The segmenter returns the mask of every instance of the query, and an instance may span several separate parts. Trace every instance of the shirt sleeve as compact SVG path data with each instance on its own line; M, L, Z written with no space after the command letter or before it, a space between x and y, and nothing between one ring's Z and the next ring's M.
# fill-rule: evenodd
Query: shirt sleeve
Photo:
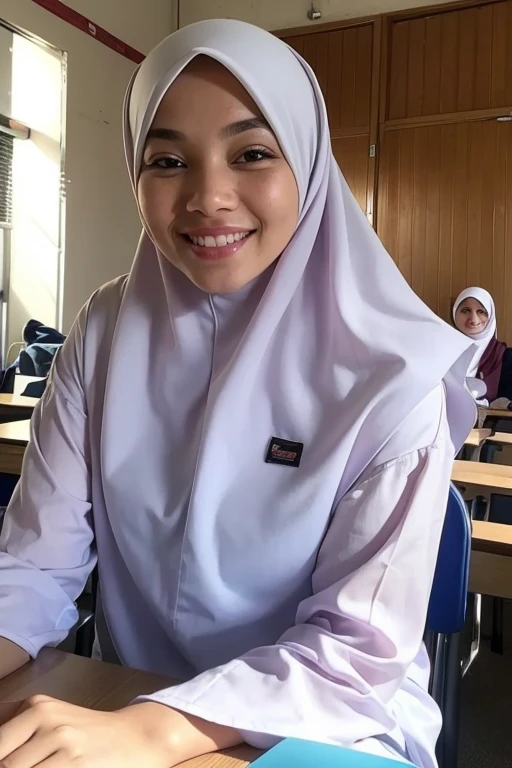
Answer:
M340 501L320 550L312 580L312 595L298 606L295 624L272 646L257 648L226 664L208 671L183 684L143 697L216 723L238 729L249 744L263 748L271 747L279 738L296 737L350 746L361 740L392 732L397 726L390 703L404 679L421 646L449 490L453 451L445 417L439 422L439 411L431 445L380 464Z
M55 360L46 391L36 408L31 422L30 441L25 454L21 478L7 511L0 539L0 636L13 641L34 657L43 646L60 644L76 622L78 615L74 602L83 590L96 559L91 522L89 451L87 436L87 425L80 374L84 316L82 312Z

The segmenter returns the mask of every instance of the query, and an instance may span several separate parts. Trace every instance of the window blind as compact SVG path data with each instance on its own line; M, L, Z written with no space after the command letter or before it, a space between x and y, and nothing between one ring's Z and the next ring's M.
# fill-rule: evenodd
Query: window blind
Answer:
M13 153L13 146L14 138L0 131L0 227L12 225L12 175Z

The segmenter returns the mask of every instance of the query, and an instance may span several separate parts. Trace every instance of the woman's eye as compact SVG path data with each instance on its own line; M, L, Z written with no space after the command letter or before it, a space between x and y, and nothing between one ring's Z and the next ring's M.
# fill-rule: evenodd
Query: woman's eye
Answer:
M179 169L185 167L184 163L178 159L173 157L162 157L151 161L146 164L147 168L156 169L170 170Z
M255 148L244 151L239 157L236 162L244 164L245 163L254 163L259 162L263 160L272 158L273 156L269 151L261 148Z

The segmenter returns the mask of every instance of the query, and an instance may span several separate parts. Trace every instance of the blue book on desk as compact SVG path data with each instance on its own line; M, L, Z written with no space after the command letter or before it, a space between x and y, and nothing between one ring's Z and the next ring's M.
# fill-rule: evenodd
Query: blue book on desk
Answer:
M252 764L256 768L394 768L403 768L408 764L390 759L373 756L364 753L335 746L295 739L285 739Z

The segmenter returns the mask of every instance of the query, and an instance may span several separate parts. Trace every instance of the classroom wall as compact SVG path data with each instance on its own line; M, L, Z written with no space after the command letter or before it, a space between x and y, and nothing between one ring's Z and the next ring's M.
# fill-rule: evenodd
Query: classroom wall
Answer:
M0 17L15 26L25 30L67 53L67 86L65 176L63 187L65 195L65 235L61 299L61 323L64 331L68 330L79 308L99 285L129 269L139 235L140 227L126 173L121 140L121 111L125 88L134 69L134 64L43 9L30 0L1 0ZM88 17L127 43L145 53L173 29L173 0L123 0L121 14L118 0L69 0L68 5Z
M10 115L11 101L11 85L12 73L10 48L12 47L12 33L8 29L0 27L0 113L6 115Z
M179 0L179 27L207 18L237 18L271 30L281 29L316 24L308 19L307 13L311 6L311 0ZM322 12L322 23L344 19L386 13L391 11L421 7L427 5L446 3L446 0L316 0L315 7Z

